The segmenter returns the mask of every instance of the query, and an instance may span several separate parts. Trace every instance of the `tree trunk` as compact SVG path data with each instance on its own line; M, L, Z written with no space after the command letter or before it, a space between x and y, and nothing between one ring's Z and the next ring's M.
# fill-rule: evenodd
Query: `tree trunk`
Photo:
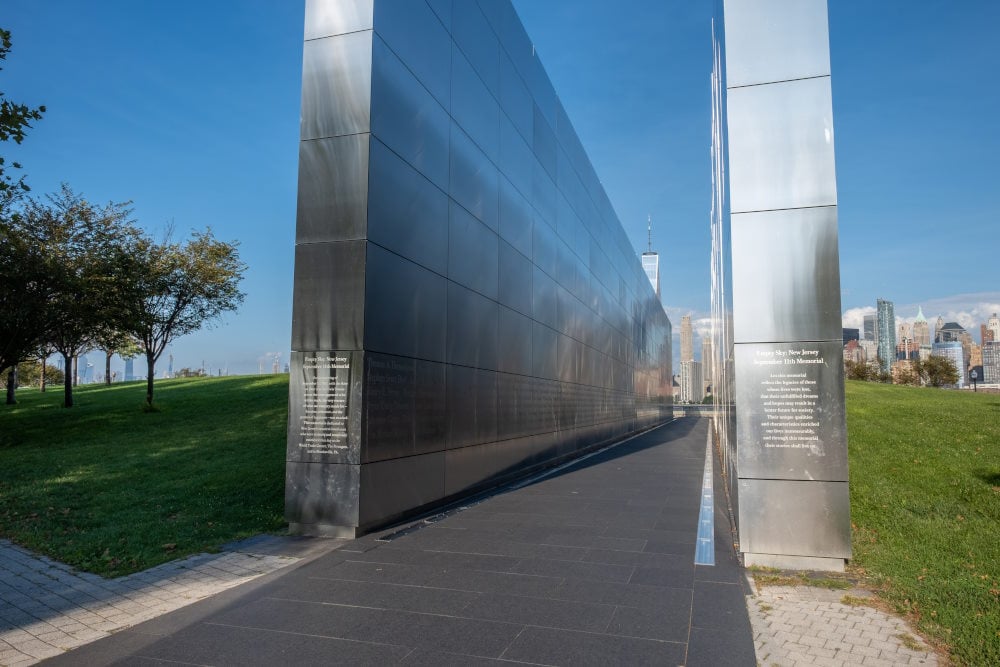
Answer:
M70 366L72 370L71 376L72 378L72 385L77 386L79 382L79 378L78 357L74 355L71 359L72 362ZM66 407L72 407L71 405Z
M114 352L110 351L106 351L106 360L105 377L106 385L110 386L112 384L111 373L111 358Z
M152 407L153 401L154 375L155 360L152 355L147 354L147 404Z
M75 364L76 358L72 356L64 354L64 368L68 370L64 376L64 407L69 408L73 407L73 389L75 373Z
M44 357L40 359L40 392L46 392L46 386L47 378L46 371L47 367L46 366L47 359Z
M15 394L16 386L16 365L10 368L7 375L6 390L6 405L14 405L17 403Z

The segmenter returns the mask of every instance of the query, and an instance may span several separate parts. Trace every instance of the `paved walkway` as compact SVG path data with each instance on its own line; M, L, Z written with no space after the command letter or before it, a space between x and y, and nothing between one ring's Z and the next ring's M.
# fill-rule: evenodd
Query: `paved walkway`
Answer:
M904 621L864 604L847 605L841 602L846 594L856 599L868 597L869 593L859 590L833 590L804 586L764 586L748 603L758 663L763 666L799 667L803 666L842 667L846 666L889 667L896 665L938 665L938 658L929 647L916 637Z
M52 657L236 586L299 561L305 551L286 539L263 537L236 544L222 554L202 554L165 564L137 574L110 580L91 574L76 571L65 565L34 554L5 540L0 540L0 665L12 667L33 664L42 659ZM288 555L277 553L277 545Z
M47 665L261 664L375 664L480 665L510 663L557 665L866 665L937 664L936 657L898 620L869 607L841 604L845 592L803 587L766 587L755 596L734 556L721 479L715 465L714 566L694 565L708 421L688 417L485 500L408 527L349 541L264 537L233 545L224 554L200 555L115 581L81 573L0 540L0 665L27 665L52 656Z

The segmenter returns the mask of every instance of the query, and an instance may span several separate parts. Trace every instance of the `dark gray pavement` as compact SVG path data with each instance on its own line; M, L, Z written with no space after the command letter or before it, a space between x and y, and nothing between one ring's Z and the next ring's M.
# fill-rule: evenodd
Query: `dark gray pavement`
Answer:
M334 664L482 665L506 662L553 665L756 665L743 577L734 554L720 478L716 471L715 566L693 565L708 421L690 416L654 430L521 487L507 491L398 535L389 541L379 541L393 530L351 541L337 550L49 660L46 665L148 665L177 664L217 665Z

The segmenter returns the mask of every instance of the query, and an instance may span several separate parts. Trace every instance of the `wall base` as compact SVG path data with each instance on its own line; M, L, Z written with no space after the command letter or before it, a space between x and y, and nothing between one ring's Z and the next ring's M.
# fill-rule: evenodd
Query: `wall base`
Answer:
M776 568L784 570L804 570L815 571L844 572L846 561L842 558L833 558L809 556L800 556L776 554L743 553L745 567L754 566Z
M362 535L365 531L359 531L356 527L319 524L289 523L288 529L289 535L312 537L337 538L342 538L353 539Z

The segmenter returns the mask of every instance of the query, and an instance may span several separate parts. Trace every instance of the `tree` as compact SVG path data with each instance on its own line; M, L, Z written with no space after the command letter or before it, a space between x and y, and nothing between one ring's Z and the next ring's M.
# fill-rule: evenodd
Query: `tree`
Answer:
M958 384L959 374L954 362L946 357L931 354L926 360L915 360L915 371L927 384L933 387L939 387Z
M31 128L31 121L40 120L46 110L44 106L33 108L10 101L0 91L0 141L14 140L17 144L21 144L25 136L25 130ZM23 176L15 181L6 170L6 163L4 158L0 155L0 196L13 190L26 191L30 188L25 184ZM11 33L6 30L0 29L0 60L5 60L12 46ZM21 165L13 161L10 166L15 169L20 169Z
M43 367L39 360L29 360L18 365L17 379L19 386L36 386L40 387L43 381L43 377L47 376L57 383L62 382L63 378L63 372L54 366L46 365L43 372Z
M73 407L73 362L80 353L94 346L103 333L122 328L135 296L136 251L143 237L132 224L127 203L109 203L103 206L94 205L64 184L59 192L48 197L46 203L30 199L23 216L43 250L47 266L50 294L45 306L45 339L64 359L64 407Z
M239 259L237 242L228 243L216 240L210 230L195 232L185 244L171 243L169 238L160 244L146 240L137 256L140 260L142 287L139 291L142 297L134 302L135 310L129 317L130 331L139 342L147 360L147 404L151 409L153 402L155 364L169 344L176 339L211 324L223 314L237 309L245 295L237 289L247 266Z
M55 285L50 269L49 261L39 237L19 210L14 210L13 202L17 199L17 193L0 193L0 373L32 357L44 344L48 332L50 304L55 292Z

